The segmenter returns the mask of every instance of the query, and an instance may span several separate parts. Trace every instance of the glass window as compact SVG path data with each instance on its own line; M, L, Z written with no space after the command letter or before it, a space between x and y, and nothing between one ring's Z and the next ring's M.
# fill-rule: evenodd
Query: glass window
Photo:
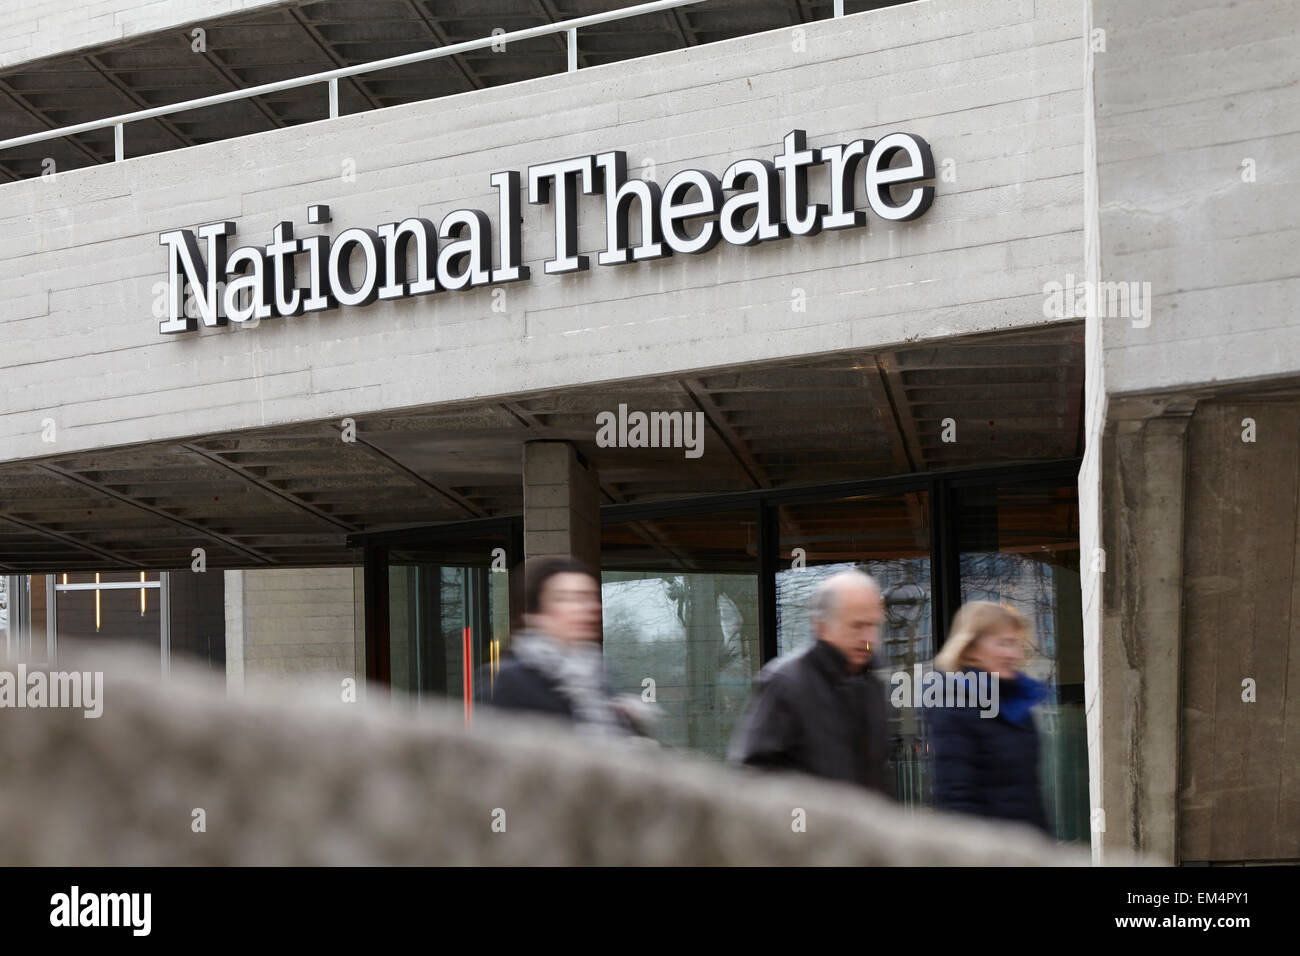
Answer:
M21 642L25 623L20 604L24 603L27 586L27 576L9 575L0 575L0 636L3 640L4 651L7 659L16 661Z
M221 672L225 671L225 598L224 575L220 572L195 573L184 571L165 575L170 620L168 630L168 655L172 662L202 663Z
M157 652L161 649L162 627L160 608L160 576L157 572L80 572L59 574L55 582L57 635L59 640L101 640L107 638L134 642Z
M435 697L462 701L467 721L472 720L473 702L491 694L491 683L509 639L509 572L506 557L507 536L497 532L465 533L442 540L431 534L425 542L389 551L389 669L394 701L415 703Z
M937 631L960 602L983 598L1015 604L1033 624L1038 646L1028 670L1049 685L1050 698L1039 707L1044 795L1060 840L1087 840L1088 824L1077 491L1072 478L1008 481L956 476L931 478L922 486L847 495L837 489L817 500L812 489L794 498L705 512L698 502L683 503L679 514L660 504L637 512L647 517L604 521L602 531L603 648L613 690L654 699L662 713L658 736L664 744L724 758L767 652L792 654L814 639L807 607L816 585L836 571L857 567L878 579L885 596L885 625L873 668L890 703L887 775L894 793L904 805L932 805L932 761L923 704L893 693L903 678L916 689L938 650ZM418 546L389 549L390 670L393 688L415 697L436 695L466 700L467 719L474 700L491 691L491 663L500 659L509 642L508 574L491 571L492 553L507 546L507 532L483 533L451 544L421 539ZM774 596L774 632L760 640L760 606ZM760 514L775 530L760 557ZM760 579L760 565L777 569L771 582ZM945 526L931 528L931 512L947 516ZM942 564L934 564L931 539L938 543ZM487 686L465 686L467 677Z
M1036 649L1027 662L1026 673L1048 684L1049 696L1038 708L1043 789L1058 840L1088 840L1088 778L1085 716L1077 486L1073 483L1014 483L957 488L955 498L962 602L980 599L1011 605L1023 614L1033 627Z
M756 527L756 511L750 510L656 519L604 525L602 539L602 595L604 615L604 649L607 671L616 692L653 696L662 713L658 736L665 745L696 750L722 759L747 700L760 664Z

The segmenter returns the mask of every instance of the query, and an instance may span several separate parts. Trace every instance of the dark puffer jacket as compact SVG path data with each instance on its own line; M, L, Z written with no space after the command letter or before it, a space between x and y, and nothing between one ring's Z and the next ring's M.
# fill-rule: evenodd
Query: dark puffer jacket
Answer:
M849 675L845 656L826 641L818 640L791 656L768 664L756 680L756 693L733 740L728 756L731 761L763 768L798 771L820 777L854 783L891 796L885 773L888 707L883 688L870 671Z
M936 808L1013 821L1027 822L1051 835L1044 807L1039 782L1039 740L1030 709L1047 692L1043 684L1021 674L1015 680L1001 679L998 690L999 713L994 717L982 716L979 707L942 707L927 710L935 774L934 797Z
M493 688L487 704L503 709L542 712L568 718L573 718L573 705L554 681L516 658L507 656L502 662L493 683L486 671L480 677L480 686Z
M508 655L502 661L494 682L485 667L479 676L480 687L492 688L484 704L504 710L527 711L548 714L571 720L577 719L574 704L555 680L514 656ZM620 708L615 707L619 724L630 733L642 736L652 736L651 726L640 724ZM610 680L607 676L602 683L607 697L614 698Z

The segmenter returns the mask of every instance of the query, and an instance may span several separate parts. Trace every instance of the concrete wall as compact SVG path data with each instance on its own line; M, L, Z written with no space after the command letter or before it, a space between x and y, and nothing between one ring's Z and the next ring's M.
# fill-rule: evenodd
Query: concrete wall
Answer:
M1106 389L1113 395L1189 384L1263 378L1300 372L1300 328L1294 315L1300 284L1300 99L1293 93L1300 80L1300 7L1292 0L1250 0L1226 6L1217 0L1093 0L1095 26L1106 30L1106 51L1096 55L1097 159L1100 184L1101 266L1105 280L1150 282L1154 308L1148 328L1121 318L1105 321ZM1247 159L1253 162L1254 182L1243 181Z
M1042 323L1044 280L1081 274L1083 89L1080 4L1075 0L935 0L847 17L578 72L6 185L0 229L0 460L505 394ZM938 182L935 203L922 219L796 239L564 276L542 275L553 241L551 207L525 206L524 256L535 278L505 289L506 312L494 312L488 287L183 336L160 336L152 308L168 262L157 233L182 226L233 218L244 241L266 244L275 221L290 219L305 236L308 203L330 203L336 229L422 215L437 219L460 205L496 210L489 173L598 150L626 149L633 170L653 159L659 181L690 165L720 173L735 158L775 155L784 133L806 127L812 146L908 130L930 141L938 165L951 158L956 180ZM604 246L603 199L583 197L580 247L588 253ZM41 421L50 416L59 426L59 448L41 442ZM807 295L804 312L791 308L796 289Z
M522 468L524 483L524 559L549 555L572 555L594 569L600 568L601 525L599 508L601 503L599 481L595 467L582 459L574 446L566 442L544 441L528 443L524 445Z
M364 677L358 668L359 646L364 647L364 629L358 629L357 593L360 569L346 568L224 571L226 586L227 669L228 685L232 691L281 678L306 679L309 683L337 688L344 677Z
M1222 384L1285 379L1300 371L1300 327L1293 309L1300 282L1298 247L1300 104L1290 93L1300 76L1294 49L1300 30L1300 8L1284 0L1257 0L1226 7L1210 0L1092 0L1087 9L1090 44L1088 154L1097 171L1085 178L1085 256L1089 281L1149 284L1149 314L1135 318L1100 309L1088 318L1087 450L1080 478L1081 544L1090 561L1084 584L1085 651L1095 851L1138 847L1171 860L1282 858L1295 855L1295 782L1275 765L1294 756L1296 744L1269 709L1240 710L1240 662L1261 655L1272 678L1290 666L1276 644L1292 626L1269 590L1293 588L1295 526L1284 505L1259 518L1260 502L1294 501L1294 471L1283 439L1248 466L1230 459L1223 443L1209 451L1201 406ZM1268 621L1258 633L1232 616L1248 607ZM1238 601L1229 611L1224 588Z
M433 704L418 716L277 687L231 699L210 674L179 667L169 682L158 681L155 661L100 654L77 660L78 669L105 671L103 715L88 721L74 708L12 710L0 739L0 764L10 769L0 781L0 856L10 865L757 865L1086 865L1086 855L1051 843L1028 827L953 815L908 811L860 788L798 775L748 772L669 749L602 745L542 716L483 713L467 729L459 706ZM192 831L196 807L203 809L204 832Z
M9 0L0 19L0 69L81 49L258 8L285 5L289 0Z
M1085 715L1089 763L1089 803L1094 860L1100 860L1105 829L1103 785L1107 771L1102 744L1103 701L1100 693L1101 603L1100 590L1104 572L1104 555L1101 530L1101 438L1105 424L1107 401L1101 321L1093 314L1085 320L1084 452L1078 480L1079 495L1081 600L1083 623L1083 662L1085 678ZM1100 201L1096 162L1097 138L1095 78L1097 52L1090 41L1085 44L1084 212L1083 279L1090 284L1100 281ZM1092 38L1095 18L1092 3L1085 4L1085 36Z
M1177 863L1179 734L1181 725L1180 686L1183 618L1184 480L1187 466L1186 437L1191 408L1180 403L1134 413L1110 403L1108 428L1101 445L1102 542L1106 570L1102 573L1100 639L1095 648L1096 691L1101 700L1099 805L1105 812L1106 833L1100 834L1102 846L1111 849L1141 848Z
M1300 638L1300 498L1300 397L1287 399L1249 398L1201 404L1192 419L1189 436L1184 573L1185 603L1179 833L1180 861L1300 860ZM1243 419L1254 421L1254 441L1243 441Z

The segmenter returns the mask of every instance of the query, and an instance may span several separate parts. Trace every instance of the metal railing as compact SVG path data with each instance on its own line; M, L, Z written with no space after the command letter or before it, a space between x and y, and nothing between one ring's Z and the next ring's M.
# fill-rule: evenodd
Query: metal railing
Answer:
M110 127L114 128L114 161L124 160L124 126L130 123L320 83L328 84L328 114L331 119L339 117L338 79L440 58L561 32L567 33L567 60L569 73L578 70L577 32L582 28L701 3L708 0L655 0L616 10L500 34L412 53L208 96L169 105L149 108L0 141L0 151ZM834 18L844 16L844 0L834 0Z

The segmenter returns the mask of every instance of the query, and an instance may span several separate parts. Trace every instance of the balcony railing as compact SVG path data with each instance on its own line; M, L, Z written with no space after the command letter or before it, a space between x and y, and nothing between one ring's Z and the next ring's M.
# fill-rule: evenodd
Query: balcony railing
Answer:
M328 118L339 117L339 98L338 81L343 78L461 54L473 51L562 32L567 34L567 60L569 73L578 70L578 31L583 28L700 3L707 0L655 0L625 8L439 47L431 49L208 96L168 105L149 108L0 141L0 153L8 149L113 127L115 162L124 160L125 126L130 123L321 83L328 86ZM844 0L834 0L834 18L844 16Z

